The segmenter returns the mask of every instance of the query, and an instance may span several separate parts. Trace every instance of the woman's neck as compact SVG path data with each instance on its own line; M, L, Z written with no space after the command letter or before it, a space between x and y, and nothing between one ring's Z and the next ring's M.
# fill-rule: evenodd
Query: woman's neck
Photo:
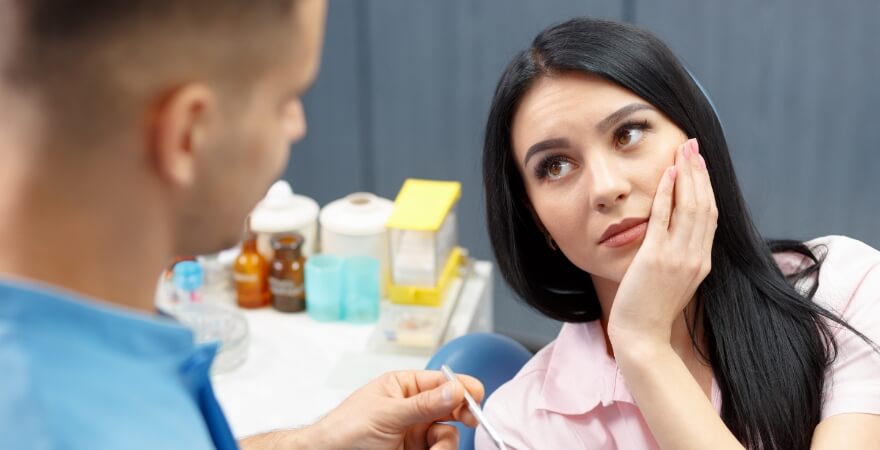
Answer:
M678 317L672 326L670 344L683 360L697 360L699 355L694 346L694 342L691 337L688 328L688 321L694 324L695 316L692 299L684 313ZM615 357L607 332L607 326L612 306L620 283L594 276L592 278L602 312L601 323L607 347L607 351L610 356ZM704 348L700 326L696 326L696 339L701 348Z

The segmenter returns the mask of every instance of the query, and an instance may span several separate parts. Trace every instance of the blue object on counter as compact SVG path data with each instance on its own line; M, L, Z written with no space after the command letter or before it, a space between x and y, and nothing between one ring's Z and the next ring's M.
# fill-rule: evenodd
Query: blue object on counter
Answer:
M354 323L369 323L377 320L379 313L380 289L380 263L375 257L367 256L354 256L346 259L344 266L346 286L343 313L345 320Z
M342 320L343 316L344 280L344 260L338 256L323 254L311 256L307 261L305 267L306 310L311 317L319 321L331 321Z
M199 300L198 293L204 282L204 272L200 264L194 261L181 261L174 265L173 272L173 282L175 289L177 300L183 302L191 302Z
M199 289L203 283L204 274L200 265L194 261L182 261L175 264L173 271L173 277L175 286L185 290L194 291Z

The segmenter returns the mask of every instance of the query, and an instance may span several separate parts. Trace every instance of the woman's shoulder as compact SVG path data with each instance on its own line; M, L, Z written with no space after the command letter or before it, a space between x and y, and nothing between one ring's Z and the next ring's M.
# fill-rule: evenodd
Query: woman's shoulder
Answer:
M841 314L852 306L854 301L864 299L874 302L880 301L880 293L875 290L880 281L880 251L856 239L844 236L824 236L804 243L823 261L819 274L819 285L815 300Z
M806 243L823 261L819 274L819 286L815 296L815 301L831 310L874 343L880 343L880 251L858 240L841 236L829 236L815 239ZM832 331L835 337L836 349L835 357L828 369L824 386L822 418L824 419L837 414L852 413L880 414L880 386L877 382L880 371L880 354L875 347L849 330L832 323Z
M843 265L845 264L858 266L873 265L880 264L880 251L861 241L850 237L838 235L831 235L816 238L805 242L806 246L824 255L825 261L837 265Z
M804 243L822 263L819 273L819 287L813 298L819 304L840 314L845 310L860 291L865 281L873 277L880 277L880 251L859 240L844 236L833 235L815 238ZM783 273L790 275L808 267L813 263L802 254L794 252L782 252L774 254L775 261ZM811 277L798 282L798 291L806 292L816 278Z
M572 339L572 335L578 336L583 334L587 324L565 324L558 337L532 357L528 362L514 377L491 394L484 407L484 411L491 424L498 430L506 444L514 448L573 448L582 447L581 442L574 432L560 421L554 420L546 413L553 408L548 405L548 397L553 397L556 382L551 375L554 368L554 354L558 359L559 353ZM476 431L476 448L480 450L495 448L486 434L481 428Z
M533 400L539 395L544 383L557 340L554 340L537 352L520 370L513 378L497 388L487 401L486 409L503 409L509 414L509 408L515 406L516 411L522 411L534 408Z
M484 413L505 442L511 448L532 448L534 434L522 432L523 425L534 422L531 416L536 409L535 403L543 385L545 376L556 341L553 341L542 349L526 363L524 367L510 380L496 389L489 397L484 407ZM494 444L481 426L475 432L475 449L480 450L495 449Z

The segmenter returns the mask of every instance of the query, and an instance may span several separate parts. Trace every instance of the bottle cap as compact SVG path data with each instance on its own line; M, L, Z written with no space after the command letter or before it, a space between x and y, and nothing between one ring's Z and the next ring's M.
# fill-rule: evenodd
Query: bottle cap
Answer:
M359 236L379 234L385 231L387 222L393 209L393 202L370 193L358 192L349 195L343 198L330 203L321 210L320 217L320 223L323 228L336 234L351 236Z
M265 196L258 204L251 214L250 219L250 229L258 233L274 233L288 231L296 229L301 229L316 221L319 213L319 207L316 201L306 196L294 194L290 184L282 179L272 185Z

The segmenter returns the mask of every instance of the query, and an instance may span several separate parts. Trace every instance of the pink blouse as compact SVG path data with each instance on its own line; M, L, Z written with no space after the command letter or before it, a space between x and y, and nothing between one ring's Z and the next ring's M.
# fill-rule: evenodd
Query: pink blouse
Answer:
M625 450L658 449L657 445L614 360L607 354L604 334L598 321L578 324L566 323L555 340L536 354L513 379L500 387L487 401L485 412L506 443L514 449L620 449ZM828 236L808 242L807 246L824 245L827 251L820 275L815 301L837 313L851 325L876 343L880 343L880 252L856 240L839 236ZM839 347L837 358L829 369L826 378L822 418L844 413L880 414L880 355L860 338L847 330L832 326ZM786 274L796 270L802 259L799 255L786 254L775 256L780 267ZM476 434L476 450L491 450L496 447L480 427ZM721 399L720 392L713 378L711 403L720 414Z

